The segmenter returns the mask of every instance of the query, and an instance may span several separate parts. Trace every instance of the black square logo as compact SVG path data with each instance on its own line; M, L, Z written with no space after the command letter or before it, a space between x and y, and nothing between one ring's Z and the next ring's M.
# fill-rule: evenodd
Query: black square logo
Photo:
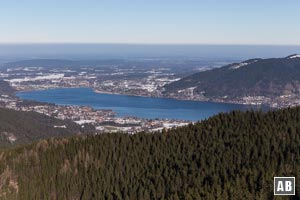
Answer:
M295 177L274 177L274 195L295 195Z

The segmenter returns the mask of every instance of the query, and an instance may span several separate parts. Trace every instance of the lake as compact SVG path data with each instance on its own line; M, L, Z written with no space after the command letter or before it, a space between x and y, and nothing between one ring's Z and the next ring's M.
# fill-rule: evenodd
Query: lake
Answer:
M40 102L54 103L60 105L68 105L89 106L98 109L110 109L116 112L118 116L133 116L141 118L146 118L153 119L157 118L166 119L178 119L194 121L205 119L221 112L228 112L234 110L248 110L246 109L256 108L244 105L219 103L190 101L161 98L140 97L124 95L96 93L91 88L63 88L59 89L55 89L21 92L16 95L22 99L39 101Z

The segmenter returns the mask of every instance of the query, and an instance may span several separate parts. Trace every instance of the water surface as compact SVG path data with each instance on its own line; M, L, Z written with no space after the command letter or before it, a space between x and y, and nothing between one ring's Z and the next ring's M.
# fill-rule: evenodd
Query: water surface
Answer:
M201 102L180 100L161 98L140 97L123 95L97 93L88 88L65 88L61 89L53 89L36 91L22 92L16 93L20 98L24 99L57 104L62 105L69 105L90 106L96 109L110 109L116 112L118 116L133 116L143 118L156 119L154 118L167 119L178 119L195 121L204 119L219 113L222 112L228 112L232 110L245 110L255 107L244 106L246 105L231 104L207 102Z

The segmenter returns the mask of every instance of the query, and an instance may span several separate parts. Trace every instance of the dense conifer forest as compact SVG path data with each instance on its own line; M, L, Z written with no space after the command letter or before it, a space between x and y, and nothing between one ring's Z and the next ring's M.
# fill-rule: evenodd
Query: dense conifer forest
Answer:
M19 199L23 200L36 199L105 199L109 200L120 199L130 200L143 199L170 199L174 200L183 199L273 199L273 176L296 176L296 195L293 199L299 199L300 195L299 181L300 173L300 108L289 108L277 111L263 112L246 112L234 111L227 114L220 114L202 122L184 127L158 133L141 133L133 135L121 134L105 134L93 136L80 136L43 140L28 146L20 147L10 150L2 150L0 154L0 199Z

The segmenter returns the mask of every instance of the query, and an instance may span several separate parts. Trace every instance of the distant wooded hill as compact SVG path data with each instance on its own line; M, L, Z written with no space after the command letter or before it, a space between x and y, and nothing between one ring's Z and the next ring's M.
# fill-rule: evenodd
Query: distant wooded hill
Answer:
M0 151L0 199L19 199L23 200L36 199L75 199L134 200L167 199L174 200L185 199L189 200L208 199L234 199L274 199L273 192L273 176L295 176L298 181L300 177L300 107L264 113L260 112L244 112L236 111L226 114L220 114L200 123L166 131L162 133L141 133L133 135L121 134L105 134L94 136L76 137L45 140L31 145L10 150ZM296 195L292 199L300 199L300 185L296 183Z
M182 79L165 86L165 94L179 93L178 91L190 88L195 88L193 93L198 94L202 93L205 97L212 98L220 98L227 96L230 98L234 98L246 96L262 96L273 97L281 95L294 94L300 94L300 55L292 55L285 58L257 59L253 59L238 63L231 64L223 67L193 74Z
M0 95L13 95L15 91L15 89L11 87L9 83L3 80L0 80Z
M93 131L91 127L84 129L80 126L73 122L65 120L61 120L41 114L34 112L25 112L12 110L10 109L0 108L0 147L9 147L20 144L24 144L33 142L39 140L52 137L62 137L79 134L91 132Z

